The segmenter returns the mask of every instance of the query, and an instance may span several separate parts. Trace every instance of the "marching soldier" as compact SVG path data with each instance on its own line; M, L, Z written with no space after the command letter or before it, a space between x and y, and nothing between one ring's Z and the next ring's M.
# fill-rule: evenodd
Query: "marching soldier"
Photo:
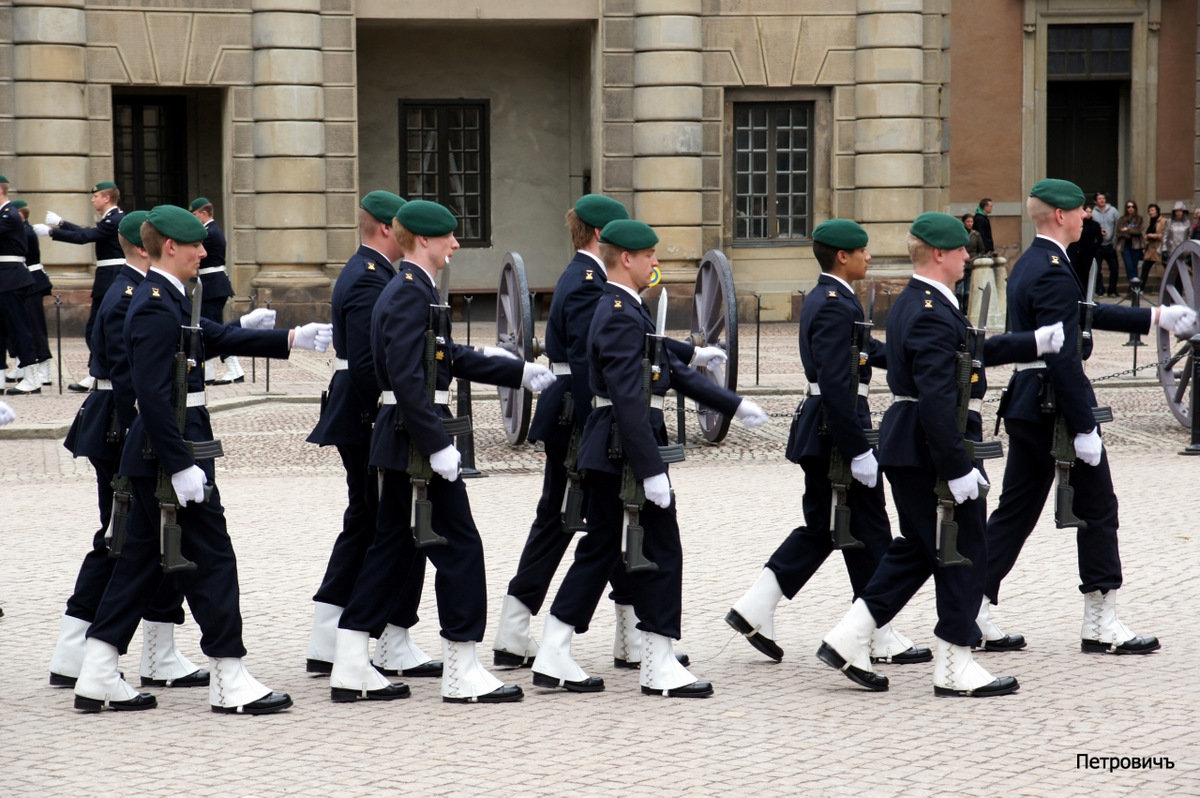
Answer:
M371 313L381 292L397 274L392 262L404 256L391 230L391 221L406 200L388 191L372 191L363 197L358 214L361 243L338 277L331 296L335 368L317 425L307 440L311 443L336 446L346 471L348 502L343 518L343 527L334 544L322 581L314 597L314 620L306 666L309 673L329 674L335 657L338 622L352 592L367 551L375 537L378 490L377 474L369 464L372 425L377 414L380 394L371 354ZM409 629L415 625L424 581L425 557L414 557L395 609L378 640L373 661L385 674L412 677L440 677L442 672L441 662L433 661L411 640Z
M178 578L202 634L200 647L210 657L210 704L214 712L265 714L285 709L293 703L287 694L269 690L250 675L244 664L236 562L215 480L212 458L220 454L219 443L213 440L205 399L202 368L205 350L261 356L287 357L290 348L324 350L330 339L329 324L310 323L291 330L249 330L213 323L199 316L199 295L188 300L183 282L197 274L207 230L194 216L177 206L156 206L140 229L152 265L131 299L123 332L139 412L126 438L119 470L130 479L133 499L126 541L87 637L80 675L75 686L75 708L91 713L103 709L138 710L156 707L155 696L135 691L121 678L116 665L160 579L160 539L163 566L180 570Z
M91 295L91 305L85 328L85 341L89 347L90 361L91 332L99 306L112 282L125 261L118 239L118 226L125 213L118 207L121 192L113 181L102 181L93 186L91 197L92 206L99 217L96 227L84 227L65 220L52 210L46 213L45 224L34 226L39 236L49 236L52 240L83 245L94 243L97 268L94 277ZM94 379L90 374L83 379L68 386L71 391L86 392L92 388Z
M29 321L29 326L34 339L36 362L36 381L43 386L51 384L51 374L50 369L52 356L49 345L43 298L51 294L53 287L41 261L38 237L29 221L29 211L26 201L18 199L13 201L13 205L23 217L26 237L26 266L33 282L26 295L26 305Z
M1009 452L1000 500L987 525L988 566L986 587L979 618L987 650L1012 650L1025 647L1023 635L1004 635L990 618L990 604L998 602L1000 583L1012 568L1026 539L1035 527L1056 474L1056 427L1066 440L1069 484L1059 486L1060 505L1055 515L1074 516L1065 525L1077 525L1078 564L1084 603L1081 646L1083 653L1146 654L1161 648L1156 636L1137 636L1116 617L1116 597L1123 580L1117 537L1118 508L1107 457L1094 411L1095 395L1081 364L1091 353L1090 327L1146 334L1155 325L1183 338L1195 332L1196 315L1186 304L1137 309L1103 304L1081 308L1083 293L1065 248L1079 238L1084 218L1082 190L1068 180L1046 179L1035 184L1026 205L1038 235L1015 265L1008 283L1009 320L1014 331L1028 330L1051 319L1065 319L1066 343L1060 353L1017 365L1000 411L1009 437Z
M74 687L84 658L85 638L117 561L110 553L105 537L113 528L114 485L123 441L137 413L131 372L123 334L124 321L131 299L149 267L149 258L142 246L141 227L149 213L137 210L123 217L118 229L126 261L100 305L94 326L90 374L96 378L63 443L75 457L87 457L96 474L100 527L93 536L92 547L83 560L61 624L59 637L51 659L49 682L53 686ZM143 615L143 653L140 672L142 686L191 687L209 685L209 671L199 669L174 645L174 626L183 622L182 595L175 577L166 577Z
M773 618L777 603L785 594L790 601L836 547L831 519L834 486L831 481L831 460L836 460L839 472L848 471L852 479L839 485L839 505L849 512L849 522L840 532L850 538L838 541L855 596L860 595L892 540L875 454L863 431L871 426L867 396L872 367L886 367L883 345L870 336L863 310L850 282L865 278L870 260L867 231L851 220L831 219L815 227L813 250L822 271L815 288L807 297L801 312L799 350L809 388L791 428L787 449L787 459L802 466L805 477L803 504L805 524L794 529L772 555L752 588L730 609L725 622L746 636L752 646L778 663L784 652L774 639ZM917 663L932 660L930 649L916 646L886 622L872 633L870 657L874 662Z
M424 552L437 570L435 582L443 648L442 698L446 702L493 703L521 700L521 688L501 683L478 662L476 648L486 626L486 594L482 544L460 475L461 455L453 445L448 390L452 377L539 391L554 382L550 369L503 354L484 354L452 342L448 312L434 288L436 277L459 246L453 232L459 223L448 209L431 201L409 201L397 210L393 229L405 257L400 274L382 290L371 317L372 358L383 401L372 434L370 464L381 471L376 535L339 622L334 665L329 679L333 701L405 699L411 692L405 684L391 682L372 666L368 655L369 635L385 628L392 606L380 597L398 594L418 557L414 536L420 536Z
M571 636L586 632L606 584L624 549L627 564L652 568L639 555L655 564L652 570L639 570L630 577L634 606L643 637L640 682L644 694L706 698L714 693L710 683L697 680L675 656L672 642L681 636L682 555L673 495L661 445L667 443L661 400L670 387L723 413L739 417L748 428L768 421L767 415L753 402L717 386L688 367L662 342L662 324L655 326L639 295L649 285L655 259L656 233L646 224L634 220L612 220L601 230L601 251L608 277L588 332L587 351L595 410L588 417L581 440L578 464L587 473L586 533L576 547L576 555L546 618L541 647L533 665L533 685L584 693L604 690L603 679L589 676L571 657ZM628 513L627 542L622 546L623 514ZM636 529L645 531L641 546L637 546Z
M1032 356L1062 345L1061 329L1051 325L1021 336L993 336L983 348L970 330L953 291L967 261L967 231L956 218L942 213L922 213L909 230L908 247L915 273L889 312L886 345L887 379L895 400L884 415L880 430L879 461L889 479L901 529L847 615L825 637L816 656L871 691L888 690L888 678L872 670L870 654L872 633L892 619L932 573L935 581L938 621L935 627L934 686L937 695L999 696L1018 690L1015 677L994 678L971 657L971 647L981 639L973 608L982 592L987 553L983 537L985 507L981 487L987 484L975 447L980 435L968 416L973 392L986 386L982 364ZM950 534L957 523L957 540Z
M204 224L207 230L204 246L206 254L200 265L199 278L203 287L203 303L201 311L203 317L218 323L223 323L224 308L229 297L233 296L234 292L226 267L226 239L222 231L215 221L213 204L205 197L198 197L191 202L189 208L194 216ZM210 358L205 365L205 383L218 385L244 382L244 371L235 355L222 357L226 368L224 376L218 380L215 375L215 365L217 358Z
M41 390L40 370L37 366L37 349L26 305L26 296L34 282L26 265L27 244L24 218L8 197L9 185L6 177L0 174L0 324L6 344L15 352L19 367L23 370L21 381L4 392L8 395L40 394Z
M582 509L586 484L571 460L591 408L592 395L587 360L587 332L607 279L599 245L600 230L610 221L629 218L624 205L604 195L590 194L582 196L566 216L576 253L555 286L546 333L546 351L557 381L540 396L530 427L529 440L543 442L546 455L542 495L515 574L508 586L493 647L494 663L497 667L524 667L531 664L539 649L529 630L530 616L539 612L555 572L576 530L564 528L563 506L569 483L576 494L577 508ZM637 629L628 577L619 563L611 577L617 621L614 640L614 661L617 667L636 668L640 665L641 634ZM698 347L668 339L667 344L681 360L696 366L721 365L726 354L718 347Z

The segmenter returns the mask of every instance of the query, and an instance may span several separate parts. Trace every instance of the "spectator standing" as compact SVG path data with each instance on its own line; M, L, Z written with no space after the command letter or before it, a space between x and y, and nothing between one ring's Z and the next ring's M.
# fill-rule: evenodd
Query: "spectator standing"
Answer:
M1117 297L1118 263L1115 246L1115 236L1119 214L1116 208L1110 205L1107 200L1107 195L1101 192L1096 194L1092 217L1100 226L1102 235L1101 245L1097 251L1096 257L1101 261L1100 273L1097 294L1103 282L1103 264L1107 264L1109 269L1108 297Z
M1170 218L1166 222L1163 237L1162 255L1164 264L1168 262L1177 247L1189 239L1188 211L1185 204L1181 201L1175 201Z
M1070 262L1075 270L1081 287L1086 291L1087 279L1102 242L1102 232L1099 224L1093 217L1093 203L1087 202L1083 205L1084 217L1080 238L1075 242L1069 245L1067 251ZM1097 294L1103 294L1103 284L1102 275L1097 274L1095 290Z
M1147 221L1144 238L1144 242L1140 280L1143 288L1151 269L1154 265L1162 263L1162 256L1161 249L1165 232L1166 220L1161 214L1160 208L1155 202L1148 205Z
M979 234L983 242L984 252L995 253L995 247L989 218L993 205L991 198L985 197L980 202L974 213L973 222L974 228Z
M1125 266L1126 277L1131 283L1138 273L1137 267L1142 258L1143 248L1143 237L1145 229L1145 220L1140 215L1136 202L1129 200L1125 205L1125 211L1118 221L1116 236L1117 248L1121 253ZM1113 289L1116 285L1110 281L1110 296L1116 295Z

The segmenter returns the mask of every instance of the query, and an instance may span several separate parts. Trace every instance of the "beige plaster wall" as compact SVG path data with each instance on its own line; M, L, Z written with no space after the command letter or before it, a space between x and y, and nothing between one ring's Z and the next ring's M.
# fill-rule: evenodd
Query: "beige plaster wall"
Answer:
M485 99L490 101L492 247L461 249L453 260L451 288L495 292L504 253L513 249L523 256L531 288L551 288L572 253L563 215L583 190L582 173L590 165L588 108L591 37L584 28L502 25L473 29L374 23L358 28L359 120L359 182L362 193L377 188L399 191L398 99Z

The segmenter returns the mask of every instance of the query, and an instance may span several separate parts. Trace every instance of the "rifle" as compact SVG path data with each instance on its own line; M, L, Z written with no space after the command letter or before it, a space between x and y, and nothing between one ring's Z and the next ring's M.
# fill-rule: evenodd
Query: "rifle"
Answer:
M974 371L982 367L983 344L986 337L986 325L990 302L991 284L984 286L977 325L970 329L969 340L956 354L956 384L957 388L956 421L958 429L963 438L963 444L971 461L997 458L1003 455L1000 441L972 441L965 437L970 405ZM939 567L970 566L974 563L958 551L958 524L954 519L956 504L947 480L939 479L934 486L938 502L938 527L936 535L936 557ZM985 501L988 489L987 484L980 484L978 500Z
M429 457L421 452L410 434L409 439L409 455L407 471L410 477L412 510L410 519L416 548L421 548L432 545L445 545L449 541L432 530L432 505L428 497L428 487L433 475ZM428 323L424 335L423 363L425 375L425 390L431 405L435 403L437 372L437 345L446 341L445 329L447 305L430 305Z
M569 535L586 528L582 516L583 512L584 494L582 487L582 476L577 467L578 455L582 434L568 412L568 419L572 426L568 451L564 461L568 482L561 509L563 531ZM563 398L564 405L570 405L574 402L571 393L567 392Z
M865 544L853 536L850 530L851 511L848 505L848 491L854 479L850 465L834 441L831 447L830 465L828 473L832 494L830 527L834 549L864 549ZM866 322L855 322L855 328L852 335L849 356L850 385L852 410L856 412L860 368L866 365L870 342L870 332L873 327L875 285L872 280L868 289L868 314Z
M132 497L132 483L129 477L117 473L110 484L114 491L110 520L105 537L108 544L108 557L115 559L119 557L127 537L127 527Z

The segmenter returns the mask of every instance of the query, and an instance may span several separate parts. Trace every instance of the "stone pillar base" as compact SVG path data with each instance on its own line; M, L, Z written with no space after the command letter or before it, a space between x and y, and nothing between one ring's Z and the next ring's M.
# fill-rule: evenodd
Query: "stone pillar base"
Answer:
M289 267L264 267L251 281L252 290L256 296L255 306L262 307L269 305L278 312L276 328L284 328L315 321L330 321L331 281L325 276L310 269L297 270Z

